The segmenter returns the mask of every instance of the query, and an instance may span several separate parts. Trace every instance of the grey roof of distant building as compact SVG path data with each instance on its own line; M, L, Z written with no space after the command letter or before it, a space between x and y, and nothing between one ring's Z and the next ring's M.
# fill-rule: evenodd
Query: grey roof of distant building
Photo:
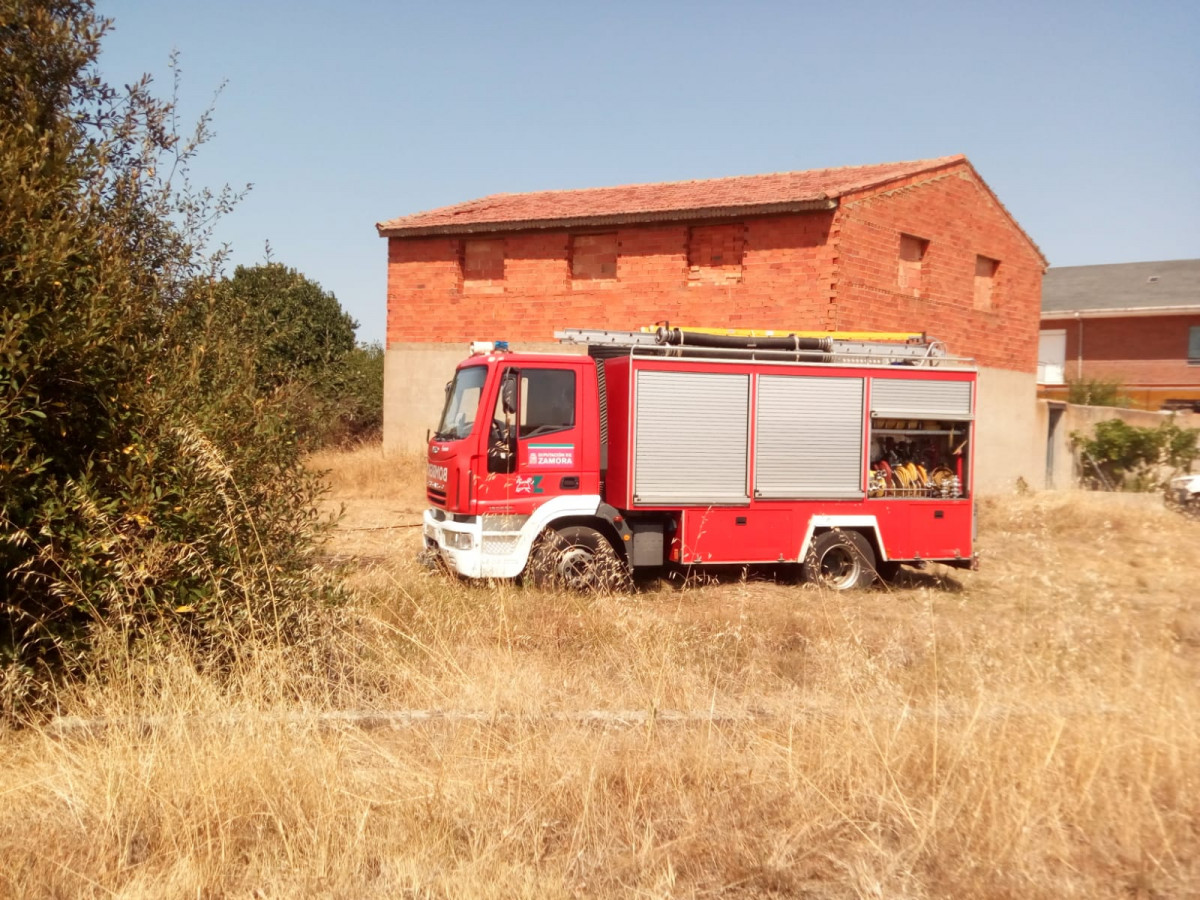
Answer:
M1042 295L1042 319L1076 312L1128 310L1135 316L1138 310L1150 311L1192 307L1200 310L1200 259L1162 261L1049 268L1044 275Z

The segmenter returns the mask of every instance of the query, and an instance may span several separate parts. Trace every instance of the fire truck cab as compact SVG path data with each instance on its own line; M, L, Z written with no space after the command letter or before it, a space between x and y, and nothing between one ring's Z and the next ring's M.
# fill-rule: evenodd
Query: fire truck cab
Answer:
M581 587L598 582L601 562L624 573L647 567L793 563L809 578L843 590L891 576L902 563L973 567L973 423L976 379L974 367L921 336L898 336L892 341L795 335L733 334L660 328L641 332L561 331L560 340L587 345L588 355L512 353L502 344L475 344L448 386L443 416L428 444L425 547L455 572L470 578L513 578L524 574Z

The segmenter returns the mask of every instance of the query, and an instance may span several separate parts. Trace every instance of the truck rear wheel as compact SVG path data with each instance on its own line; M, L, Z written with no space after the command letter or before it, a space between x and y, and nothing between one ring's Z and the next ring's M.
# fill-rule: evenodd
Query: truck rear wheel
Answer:
M804 572L806 581L839 591L866 588L875 581L875 554L868 541L859 532L835 530L816 535L804 562Z
M628 569L606 538L593 528L578 525L545 530L532 551L526 571L527 577L538 587L564 588L584 592L627 590L631 580Z

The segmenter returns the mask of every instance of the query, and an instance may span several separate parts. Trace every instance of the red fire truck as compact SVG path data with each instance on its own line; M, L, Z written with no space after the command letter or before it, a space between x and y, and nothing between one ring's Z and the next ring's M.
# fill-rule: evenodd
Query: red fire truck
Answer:
M675 329L665 326L636 332L569 330L555 334L562 342L586 346L587 354L510 353L504 343L476 343L448 386L443 416L428 444L426 548L455 572L471 578L556 578L579 588L597 581L601 562L627 573L646 567L793 563L809 578L843 590L893 576L901 564L975 567L972 473L976 370L969 360L950 357L940 343L918 335L812 335Z

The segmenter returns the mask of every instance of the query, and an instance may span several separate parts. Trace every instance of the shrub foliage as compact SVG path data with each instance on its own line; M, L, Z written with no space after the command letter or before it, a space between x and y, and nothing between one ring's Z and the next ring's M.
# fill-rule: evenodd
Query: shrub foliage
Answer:
M1198 429L1181 427L1171 419L1154 428L1131 425L1118 418L1096 423L1091 437L1078 432L1071 433L1072 441L1081 454L1086 479L1093 478L1102 486L1112 489L1151 490L1159 485L1159 468L1168 468L1174 472L1187 470L1200 453L1197 448Z
M214 286L204 280L192 286L188 313L179 340L186 341L187 331L223 333L250 352L251 376L262 396L272 396L287 408L302 444L310 448L371 438L380 430L382 410L382 349L375 345L355 346L356 323L342 308L334 295L301 273L274 261L251 267L239 266L232 277L222 279ZM212 358L208 362L225 365L228 361Z
M166 629L188 640L207 662L220 664L239 640L264 627L293 638L303 630L311 604L331 595L314 588L307 570L318 523L312 506L319 487L301 466L284 387L264 388L259 360L214 318L197 317L196 309L213 301L215 258L203 256L207 227L238 199L232 191L193 190L186 165L207 136L207 115L187 138L173 131L173 106L152 96L148 79L117 92L102 82L94 67L107 23L96 16L90 0L0 0L0 508L0 700L9 714L29 707L55 678L86 671L98 622L134 640Z
M1068 390L1067 402L1082 405L1116 407L1129 407L1129 402L1123 391L1123 382L1119 380L1096 378L1091 379L1067 380Z

